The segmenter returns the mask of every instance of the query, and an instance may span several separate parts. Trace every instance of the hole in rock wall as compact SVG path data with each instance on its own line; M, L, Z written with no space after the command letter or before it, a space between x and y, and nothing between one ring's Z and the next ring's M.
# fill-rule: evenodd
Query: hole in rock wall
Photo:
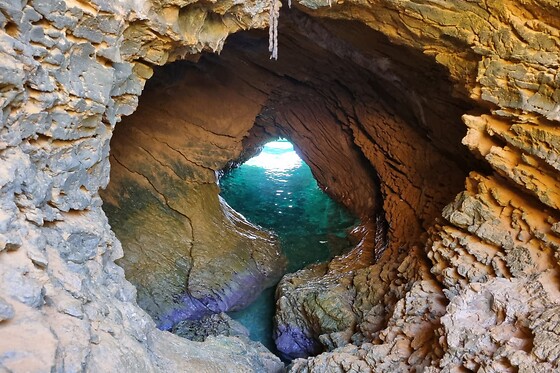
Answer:
M141 95L137 111L116 127L111 144L111 181L101 194L108 219L125 252L117 263L124 268L127 279L136 286L138 304L151 315L159 328L202 342L208 335L233 335L247 338L247 331L225 313L244 320L243 310L266 289L272 289L279 282L273 338L282 356L291 358L308 356L348 344L371 340L387 321L395 304L392 298L384 298L368 320L361 320L356 307L372 307L358 293L377 277L366 272L374 264L392 276L406 252L425 243L427 230L445 206L463 187L465 176L476 164L465 148L457 147L465 131L460 116L473 107L466 99L455 96L447 73L422 53L391 44L386 38L357 23L313 19L294 11L280 18L279 61L269 60L266 31L241 32L230 37L221 55L203 54L156 69ZM260 172L266 181L268 170L254 165L258 158L250 159L265 143L277 138L289 138L308 167L290 175L297 185L300 173L308 176L300 197L314 195L305 207L292 192L269 181L273 193L236 175ZM353 220L327 199L320 208L316 203L322 196L317 184L361 222L353 232L350 250L342 233ZM313 262L325 260L342 253L329 263L281 277L287 272ZM277 202L257 203L253 197L278 197ZM268 332L255 338L273 348ZM228 203L220 197L219 175L226 169L221 190ZM319 258L295 257L316 250ZM392 278L384 278L380 286L392 287ZM270 168L275 164L269 159L263 164ZM369 316L370 308L358 312Z
M260 154L250 159L239 167L229 171L220 181L221 194L230 205L254 223L277 234L283 251L288 260L287 272L294 272L310 264L324 262L346 251L352 246L347 237L348 231L356 224L356 219L321 190L313 176L309 167L297 154L290 142L283 138L264 145ZM274 286L263 292L256 301L243 310L228 314L234 319L240 322L249 329L252 339L259 341L272 351L276 349L272 336L272 324L275 307Z

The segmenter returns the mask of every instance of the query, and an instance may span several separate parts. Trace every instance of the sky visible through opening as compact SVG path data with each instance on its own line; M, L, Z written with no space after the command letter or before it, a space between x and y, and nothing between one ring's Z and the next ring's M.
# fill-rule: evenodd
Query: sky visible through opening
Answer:
M220 179L221 194L230 205L253 223L275 232L278 236L282 248L288 259L288 272L294 272L310 264L328 260L350 248L346 238L348 230L358 221L342 207L329 198L318 186L309 168L295 152L292 144L285 139L266 143L261 153ZM253 340L258 340L274 352L275 348L272 338L272 320L274 312L274 287L266 290L254 303L244 310L230 313L233 318L239 321L249 329Z

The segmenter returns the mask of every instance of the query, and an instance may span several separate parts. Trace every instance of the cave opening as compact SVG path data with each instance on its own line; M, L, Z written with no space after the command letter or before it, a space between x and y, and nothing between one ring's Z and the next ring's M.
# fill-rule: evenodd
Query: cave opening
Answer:
M250 221L277 234L283 252L287 258L286 273L291 273L315 263L325 262L348 251L352 247L347 234L358 222L356 218L322 191L313 176L310 168L299 156L290 142L284 138L267 142L259 153L239 166L229 170L220 180L221 195L234 209L242 214ZM273 338L273 319L275 308L275 285L264 290L254 302L242 310L228 313L232 318L240 322L249 330L251 338L262 343L271 351L277 351Z
M273 337L281 355L288 358L305 357L346 345L375 339L390 315L398 297L374 299L401 282L400 265L406 253L424 245L428 229L443 208L463 187L465 176L477 163L466 149L457 146L465 132L460 116L472 108L472 103L454 91L447 72L422 53L391 43L386 37L358 23L316 19L294 11L281 18L280 59L272 62L266 52L267 32L249 31L231 35L221 55L204 53L158 68L146 85L137 111L116 127L111 144L111 182L101 194L109 221L126 254L117 262L138 291L138 304L151 315L158 327L200 341L210 335L244 335L224 312L239 312L253 302L264 289L270 293L279 281ZM289 138L319 184L327 194L360 220L360 226L352 232L352 247L345 251L346 239L333 234L328 240L312 236L326 261L336 254L334 260L286 275L286 266L309 264L305 259L287 260L281 249L282 240L259 226L268 227L250 215L258 212L256 202L235 204L235 197L220 198L219 175L236 164L247 163L264 143L276 138ZM386 288L377 292L367 287L376 281ZM421 252L416 259L419 267L428 260ZM275 348L269 337L262 337L267 346ZM294 212L297 205L288 203L284 208ZM222 180L222 192L227 193L224 182L234 171ZM333 250L323 248L337 241ZM307 229L301 223L293 231Z
M346 240L347 230L358 223L357 218L327 195L316 181L309 166L301 159L290 142L284 138L267 142L258 154L237 167L229 170L220 179L221 195L231 207L242 214L250 221L264 228L272 230L279 235L281 246L288 257L287 272L294 272L310 264L325 261L343 253L351 244Z

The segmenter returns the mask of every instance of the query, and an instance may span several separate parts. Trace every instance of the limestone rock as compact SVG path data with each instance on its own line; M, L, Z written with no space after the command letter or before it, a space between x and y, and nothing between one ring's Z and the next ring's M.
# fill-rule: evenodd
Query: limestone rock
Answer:
M199 361L214 361L212 369L242 371L278 371L282 366L276 358L239 340L232 342L226 339L201 353L199 344L158 332L152 320L136 303L136 290L125 280L123 270L113 262L122 256L121 245L115 237L100 206L99 188L107 185L109 178L109 142L114 126L123 115L134 111L145 81L151 75L151 67L137 59L150 60L141 50L127 55L127 30L137 23L146 24L144 41L153 40L158 31L166 32L167 24L159 15L162 8L180 6L165 3L109 2L34 1L30 2L2 2L0 10L0 78L2 85L0 140L0 295L9 307L2 306L2 317L7 319L0 323L0 369L19 372L72 371L149 371L190 370L203 366ZM242 16L248 24L233 16L238 22L228 30L264 25L267 4L258 3L235 8L216 4L226 14ZM184 36L176 34L165 42L166 48L186 42ZM233 359L229 356L246 354L247 359ZM198 45L204 49L210 41L208 37Z
M14 311L13 307L2 298L0 298L0 322L11 319L14 317Z
M176 324L172 330L172 333L184 338L195 341L202 342L206 340L210 336L224 336L249 337L249 331L240 323L234 320L224 313L220 313L202 317L201 319L195 320L185 320Z
M155 323L136 303L136 290L116 263L123 251L102 209L98 191L109 183L109 156L120 158L130 174L150 192L151 213L162 207L159 226L186 233L174 243L185 249L215 242L210 234L199 241L186 216L204 226L218 216L219 226L259 235L218 200L215 172L275 135L291 137L325 191L363 218L364 242L327 265L289 276L283 284L290 312L278 317L300 327L295 336L311 336L326 353L293 362L292 371L457 371L558 371L558 276L560 228L558 158L560 12L555 1L436 2L428 0L347 1L337 2L302 0L280 16L279 63L269 61L265 32L245 32L225 39L230 33L267 26L270 1L196 2L179 0L121 1L38 1L27 2L5 1L0 4L0 109L0 315L0 368L9 371L282 371L279 360L249 341L233 337L218 337L195 343L156 329ZM115 124L135 111L146 80L151 78L154 67L181 59L189 60L166 70L170 76L158 91L168 95L143 95L149 103L137 117L148 120L162 116L155 131L142 135L140 126L118 124L138 139L136 155L109 146ZM193 291L199 298L210 281L206 269L221 264L216 255L194 264L175 257L165 263L182 276L191 268ZM250 265L256 276L275 277L263 263L273 246L263 235ZM140 147L147 139L174 156L152 157ZM187 177L198 182L192 189L171 187ZM378 216L387 222L380 235L375 234ZM229 230L215 240L223 242L236 235ZM155 248L159 241L153 233L146 247ZM154 192L166 186L182 195ZM187 160L177 150L188 142ZM138 167L152 167L146 180ZM105 206L126 201L106 198ZM219 57L200 53L225 50ZM235 263L248 265L247 254ZM167 103L175 112L164 115ZM178 159L190 167L175 167Z
M196 342L190 342L186 344L184 339L169 333L156 331L152 337L153 345L152 352L158 364L155 370L163 372L199 371L204 372L261 372L280 373L285 371L284 365L279 358L273 355L259 343L253 342L245 338L231 337L209 337L204 343Z

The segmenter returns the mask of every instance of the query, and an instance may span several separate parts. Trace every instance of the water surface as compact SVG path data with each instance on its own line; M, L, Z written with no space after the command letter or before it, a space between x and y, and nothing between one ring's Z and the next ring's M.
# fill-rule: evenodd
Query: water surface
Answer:
M296 153L291 143L283 140L266 143L262 152L222 178L220 182L221 194L230 205L253 223L273 231L277 234L284 252L288 259L288 272L294 272L309 264L328 260L347 249L349 244L346 238L348 230L357 222L355 218L323 192L318 186L309 168ZM272 337L272 320L274 312L274 287L264 291L258 299L244 310L228 313L250 330L251 338L260 342L273 351L275 347Z

